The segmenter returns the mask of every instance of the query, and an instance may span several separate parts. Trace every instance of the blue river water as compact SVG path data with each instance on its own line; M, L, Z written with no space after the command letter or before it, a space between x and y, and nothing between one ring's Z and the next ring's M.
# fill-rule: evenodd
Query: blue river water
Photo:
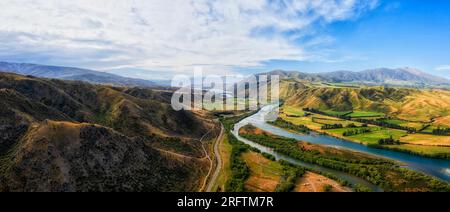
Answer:
M361 152L397 161L401 163L406 168L424 173L450 183L450 161L448 160L435 159L384 149L373 148L365 145L347 141L329 136L312 133L307 135L294 133L288 131L271 125L266 122L272 116L274 116L275 112L278 107L274 105L270 105L262 108L259 112L252 116L247 118L236 124L233 133L240 140L250 145L259 149L264 152L270 153L279 159L287 159L296 160L275 153L268 148L266 148L244 139L238 136L238 132L240 128L248 124L251 124L263 130L276 135L308 142L313 144L317 144L337 148ZM355 181L355 179L346 179L350 181ZM334 174L340 175L343 173L335 173ZM358 183L365 184L364 182L360 182Z

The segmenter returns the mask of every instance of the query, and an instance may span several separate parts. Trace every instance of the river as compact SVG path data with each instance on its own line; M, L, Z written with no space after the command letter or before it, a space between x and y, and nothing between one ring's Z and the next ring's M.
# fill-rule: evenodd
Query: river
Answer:
M354 184L357 183L367 186L373 190L379 191L381 189L359 178L337 171L322 167L312 164L308 164L292 158L279 154L268 148L243 138L238 135L239 129L248 124L251 124L263 130L279 136L296 139L314 144L322 145L337 148L361 152L389 159L397 161L405 165L405 168L421 172L440 179L450 183L450 161L446 160L435 159L398 152L390 150L373 148L368 146L340 139L325 135L321 135L316 133L304 134L293 133L288 131L271 125L267 123L267 119L272 114L272 119L278 106L274 105L270 105L264 107L257 113L237 123L232 133L241 141L264 152L274 155L278 160L282 159L298 165L303 166L324 172L333 174Z

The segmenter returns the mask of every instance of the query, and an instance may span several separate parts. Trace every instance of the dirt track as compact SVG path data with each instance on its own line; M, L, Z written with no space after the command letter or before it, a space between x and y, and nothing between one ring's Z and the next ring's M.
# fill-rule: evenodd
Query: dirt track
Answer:
M206 192L212 192L213 187L219 176L223 165L223 162L220 154L219 147L220 145L223 141L224 132L225 130L223 126L221 126L221 130L220 134L217 139L214 145L214 156L215 154L217 164L216 169L209 182L207 187Z

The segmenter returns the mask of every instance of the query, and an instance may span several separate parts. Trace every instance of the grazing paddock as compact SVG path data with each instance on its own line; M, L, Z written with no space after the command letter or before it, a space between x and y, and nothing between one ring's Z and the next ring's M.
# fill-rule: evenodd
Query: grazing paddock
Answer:
M343 116L348 114L352 112L350 111L338 111L327 110L323 111L323 112L331 116Z
M345 120L338 119L322 118L313 118L314 122L317 123L325 125L327 124L331 125L336 124L342 124L344 127L350 124L355 124L357 126L361 126L362 124L356 122Z
M450 116L444 116L446 117L437 118L433 124L437 126L448 127L450 127Z
M280 182L281 178L283 174L283 169L282 165L277 162L272 161L264 157L260 154L253 152L248 152L243 154L242 153L242 158L247 164L250 169L250 176L245 183L245 188L250 191L255 192L274 192Z
M367 111L354 111L354 112L346 116L353 118L357 118L372 117L383 117L386 115L383 113Z
M281 117L283 119L289 122L290 122L295 125L303 125L309 128L309 129L316 130L320 130L323 124L315 123L312 121L312 117L287 117L286 115L282 114Z
M331 186L331 192L352 192L352 189L342 186L338 183L335 181L318 174L310 172L307 172L304 176L300 177L298 181L294 190L296 192L325 192L325 187L327 186Z
M352 136L345 137L344 138L343 133L349 130L352 130L352 128L344 128L340 129L326 130L326 132L334 136L359 143L368 144L378 144L379 140L382 139L386 139L391 137L391 136L395 139L399 139L407 134L406 132L398 130L386 129L379 127L368 127L373 131L369 133L360 134Z
M435 146L446 146L450 147L450 136L442 136L423 134L411 134L407 136L400 139L401 142L418 145Z
M418 130L422 129L423 128L425 124L420 122L413 122L397 119L388 119L383 122L385 122L391 124L398 125L403 127L407 127L414 128Z
M383 129L375 131L374 131L370 133L356 135L354 136L350 136L350 138L363 143L368 144L378 144L379 140L382 139L387 139L391 137L391 136L396 140L398 140L403 137L407 135L407 133L403 131L390 129Z
M378 145L381 139L387 139L392 136L395 140L399 140L403 145L387 146L383 146L394 150L411 152L417 154L429 156L433 156L450 153L450 136L439 136L435 135L418 133L414 134L409 134L405 131L401 130L380 127L368 125L373 132L344 137L343 133L353 128L345 128L349 124L353 123L357 126L361 126L363 124L355 122L324 115L315 114L308 117L287 117L283 115L280 117L296 125L304 125L313 130L319 132L325 132L332 136L362 144L373 145ZM411 121L401 118L394 118L385 120L386 123L413 128L420 130L426 124L418 121ZM447 123L448 117L437 118L431 127L426 128L423 132L430 133L439 127L445 127ZM364 119L378 119L385 114L370 112L364 112L358 111L350 115L356 116L381 115L380 117L358 117ZM342 124L344 128L336 129L322 130L322 126L326 124ZM439 126L435 124L439 122Z
M284 108L283 106L283 110L286 115L291 116L304 116L305 114L303 110L299 108L296 107L286 106Z
M413 152L418 153L422 155L436 156L437 155L450 155L450 147L431 146L417 145L407 144L403 144L401 145L388 145L384 146L384 147L396 150Z

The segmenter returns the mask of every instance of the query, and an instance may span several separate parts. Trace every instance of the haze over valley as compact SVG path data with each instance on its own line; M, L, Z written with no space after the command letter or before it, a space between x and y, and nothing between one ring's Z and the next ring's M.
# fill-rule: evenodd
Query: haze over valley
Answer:
M175 192L280 192L291 198L297 193L324 192L450 192L450 50L450 3L446 1L393 0L267 0L224 1L212 0L127 0L115 1L1 0L0 5L0 131L0 192L173 192L145 200L150 206L167 208L167 202L188 207L191 203L204 208L214 208L215 196L206 194L204 199L192 199L191 193L179 195ZM272 198L270 203L297 204L294 200ZM230 204L243 204L239 198L230 199ZM252 204L261 204L260 199L247 199Z

